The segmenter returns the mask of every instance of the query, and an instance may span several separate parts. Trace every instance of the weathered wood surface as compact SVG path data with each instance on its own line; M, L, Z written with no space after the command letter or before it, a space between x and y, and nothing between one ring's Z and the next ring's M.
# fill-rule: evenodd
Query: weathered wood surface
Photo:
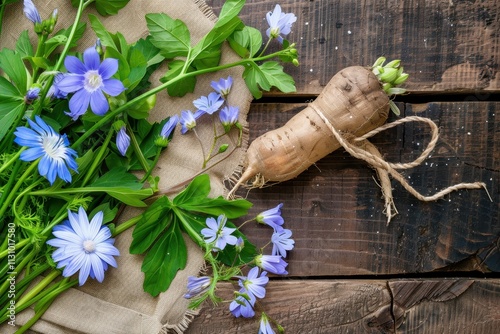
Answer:
M343 280L339 281L327 280L279 280L270 282L267 289L268 294L261 304L262 309L284 327L287 333L408 333L482 333L496 333L500 324L500 280L482 280L450 279L448 280ZM225 302L216 307L208 306L204 307L189 328L187 333L256 333L259 319L237 319L231 316ZM230 299L234 288L229 284L221 285L219 291L222 296Z
M385 56L389 59L401 59L410 77L407 87L412 92L446 92L485 90L500 92L500 75L497 75L500 61L500 2L496 0L472 1L455 0L361 1L319 0L301 1L279 1L283 11L296 13L297 20L288 39L292 42L296 42L299 53L300 67L288 66L289 70L297 83L298 94L319 94L331 77L342 68L354 65L371 65L378 56ZM259 28L264 35L267 28L265 14L274 8L276 2L248 0L242 12L242 20L250 26ZM206 0L217 14L224 0Z
M402 115L419 115L434 120L440 128L440 138L435 150L421 166L403 172L411 185L424 194L432 194L455 183L480 181L485 182L493 202L484 190L471 190L455 192L436 202L420 202L393 180L393 193L399 213L387 227L379 186L374 182L375 172L365 163L351 157L342 149L329 155L295 179L265 188L239 191L239 195L245 196L255 204L254 213L284 202L283 213L286 227L292 229L296 243L294 251L290 253L290 276L313 276L420 273L446 269L459 270L500 271L500 254L499 250L500 220L499 200L500 196L500 103L449 102L418 105L401 103ZM394 162L415 160L431 138L425 125L408 123L377 135L372 140L385 155L386 160ZM302 109L305 105L271 104L254 104L248 118L251 125L251 137L257 136L284 123L294 114ZM246 225L242 229L262 246L269 241L270 235L264 226Z

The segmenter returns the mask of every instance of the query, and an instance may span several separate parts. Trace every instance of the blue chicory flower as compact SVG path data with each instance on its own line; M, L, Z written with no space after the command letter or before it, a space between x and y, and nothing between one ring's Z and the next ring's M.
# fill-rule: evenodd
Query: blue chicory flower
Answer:
M262 224L266 224L272 227L275 231L279 231L284 230L282 226L284 222L284 220L281 215L281 209L283 205L281 202L279 205L271 209L264 211L257 215L257 217L255 218L257 222Z
M125 156L129 146L130 146L130 137L126 132L126 126L122 126L118 132L117 135L116 140L116 144L119 151L122 156Z
M233 82L233 80L231 76L227 76L229 77L226 79L222 78L217 81L212 81L211 83L211 87L219 94L224 98L228 96L232 86Z
M254 259L256 265L264 270L265 270L274 274L282 275L289 274L285 269L288 264L285 262L281 256L273 255L266 255L258 254Z
M23 10L25 15L29 20L35 24L41 24L42 20L38 11L36 7L33 2L34 1L28 0L24 0L24 5Z
M276 5L273 11L266 14L266 19L269 26L266 33L269 38L277 38L280 43L283 43L283 36L288 35L291 31L291 27L294 22L296 22L297 18L293 13L288 13L286 14L282 12L280 5Z
M27 92L25 96L25 102L28 104L30 104L39 97L40 89L39 87L31 87Z
M174 115L169 118L169 119L165 124L160 132L160 136L164 139L167 140L171 135L173 131L177 125L179 121L179 117L178 115Z
M259 271L260 271L259 267L253 267L248 273L247 277L240 277L239 285L247 291L248 295L252 295L257 298L263 299L265 296L266 291L264 286L268 283L269 279L266 275L267 275L267 271L263 271L259 276Z
M248 294L246 290L242 289L239 293L237 297L230 303L229 308L230 312L236 317L241 317L250 318L254 316L255 314L253 307L255 303L256 299L252 294Z
M212 114L217 111L221 107L225 100L221 98L221 95L215 92L211 92L208 96L202 96L198 99L193 101L194 106L198 109L197 112L202 114L206 113L208 114Z
M195 126L196 128L196 121L198 115L194 115L190 110L182 110L181 113L180 123L181 125L181 134L185 134L187 131L192 130Z
M109 109L109 104L107 99L104 94L105 93L111 96L117 96L125 89L121 81L111 78L118 71L118 59L108 58L101 63L99 55L94 47L90 47L84 51L83 58L83 62L75 56L67 56L64 62L66 67L70 73L66 74L62 80L58 82L57 86L62 91L66 93L74 93L69 102L69 106L70 112L68 114L74 120L85 113L90 105L92 112L98 115L104 115Z
M219 116L220 120L226 132L230 130L231 126L237 123L238 122L239 112L239 108L235 106L226 106L220 111Z
M274 330L272 329L271 325L267 316L268 315L263 312L262 311L260 325L258 334L275 334Z
M231 235L237 228L229 228L225 226L227 220L226 216L222 214L217 218L217 222L214 218L210 217L206 219L206 224L208 228L203 228L201 231L206 243L214 243L214 251L223 250L227 244L234 245L236 244L237 240L236 236Z
M290 238L292 234L292 231L288 229L282 229L284 230L274 232L271 238L272 244L273 244L272 255L280 255L284 258L286 258L286 250L291 251L294 247L294 240Z
M202 294L207 291L210 286L212 282L212 278L208 276L194 277L196 276L189 276L188 279L187 289L188 291L184 296L184 298L189 299Z
M71 182L72 178L69 169L77 171L77 164L75 160L77 153L73 149L69 148L69 142L66 135L61 135L57 133L38 116L35 116L35 121L27 119L31 129L27 127L18 127L14 133L15 137L14 142L22 146L28 147L28 149L23 151L19 158L24 161L33 161L41 157L38 166L38 170L41 175L47 178L52 185L57 177L67 182Z
M77 214L68 210L68 220L61 224L54 227L52 233L56 237L47 241L47 244L57 248L52 255L53 260L57 263L57 268L65 267L62 273L64 277L69 277L79 271L79 286L83 285L89 276L97 281L102 282L104 278L104 273L110 265L117 268L117 263L113 256L120 255L119 251L114 245L114 240L111 236L111 232L108 227L102 225L103 217L103 211L97 212L89 223L88 217L83 207L80 207Z

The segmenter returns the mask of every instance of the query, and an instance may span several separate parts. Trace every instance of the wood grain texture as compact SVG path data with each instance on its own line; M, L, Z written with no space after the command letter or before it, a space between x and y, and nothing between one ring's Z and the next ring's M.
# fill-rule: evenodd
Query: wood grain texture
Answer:
M500 92L500 77L497 73L499 69L500 57L500 2L495 0L475 1L442 0L380 1L363 1L317 0L305 1L283 0L280 4L284 12L294 12L298 18L288 39L298 45L300 67L286 66L296 81L299 94L318 94L331 77L342 68L354 65L371 65L378 56L385 56L389 59L401 59L406 72L411 75L406 88L413 92L448 92L486 90ZM248 0L242 12L242 18L245 23L258 29L264 34L268 26L264 15L275 7L274 1ZM224 0L206 0L218 14Z
M344 150L338 150L320 161L295 179L262 189L240 190L238 194L254 203L253 214L284 202L282 211L286 227L292 229L296 247L289 255L289 275L298 277L311 276L388 274L420 273L444 270L455 271L500 271L500 254L499 250L500 218L499 202L500 194L500 123L498 119L500 103L452 102L418 105L412 104L400 105L404 115L417 115L431 118L439 125L441 134L437 147L431 155L421 166L403 173L415 188L424 194L430 194L455 183L481 181L487 184L492 202L484 190L472 190L455 192L436 202L422 203L408 193L399 184L393 183L393 192L399 213L387 227L380 190L374 180L375 172L364 163L351 157ZM416 158L429 140L429 132L425 125L409 123L379 134L371 140L381 149L388 161L410 161ZM300 111L305 105L254 104L249 115L252 138L281 125L294 114ZM267 227L248 224L242 230L261 247L270 240L271 232Z
M328 280L278 280L269 283L266 297L261 302L260 307L284 327L287 333L443 333L474 333L491 334L496 333L500 322L500 280L484 280L450 279L445 281L439 280L367 280L363 281L355 280L342 281ZM206 304L190 326L187 333L257 333L259 316L253 319L236 319L230 315L227 304L223 303L216 307ZM230 300L234 288L229 284L220 284L219 293Z

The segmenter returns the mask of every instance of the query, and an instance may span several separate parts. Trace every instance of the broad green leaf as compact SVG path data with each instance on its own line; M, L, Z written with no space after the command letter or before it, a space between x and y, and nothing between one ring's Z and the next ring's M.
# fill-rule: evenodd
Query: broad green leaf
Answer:
M82 188L88 193L93 192L104 192L113 197L124 203L124 204L136 207L145 207L147 206L142 200L150 197L153 193L152 189L147 188L147 189L134 190L134 189L123 187L96 187L95 186Z
M139 102L134 104L128 108L127 107L126 113L133 118L138 119L144 119L148 117L149 115L150 110L155 106L156 102L156 94L154 94L143 100Z
M251 262L259 253L256 246L248 240L246 236L238 230L233 232L233 236L240 237L244 240L244 246L240 253L237 253L235 247L229 245L222 251L217 254L217 260L229 266L236 266ZM232 223L228 221L226 223L226 227L233 228L237 227Z
M95 15L90 14L88 15L91 26L97 36L100 40L102 45L108 47L113 47L114 49L118 49L118 45L115 44L115 40L112 35L112 34L108 32L106 28L101 22Z
M157 296L158 294L167 290L177 273L177 271L185 268L187 260L187 249L178 224L174 221L171 225L148 252L144 259L143 264L141 268L145 275L143 286L144 290L153 296Z
M5 78L1 76L0 77L0 99L1 97L0 103L5 102L9 100L18 100L23 101L24 97L14 85Z
M180 193L173 199L173 204L176 206L181 206L189 204L195 204L205 199L208 195L210 191L210 180L208 174L202 174L193 179L189 185Z
M50 69L52 66L46 58L40 57L32 57L31 59L34 64L40 68L45 69Z
M47 40L44 46L44 57L48 58L53 51L59 46L65 45L72 29L72 25L66 29L62 29L57 32L54 36ZM71 48L76 46L83 35L86 29L86 23L79 22L70 46Z
M151 39L151 43L158 48L159 48L161 53L165 58L170 59L180 56L187 56L190 49L190 34L188 28L181 20L173 19L167 15L162 13L154 13L152 14L147 14L146 19L147 25L150 32Z
M28 87L27 88L28 80L28 74L23 62L21 54L9 49L5 48L0 51L0 67L8 76L23 96L26 94Z
M196 83L196 76L187 77L168 86L167 91L170 96L181 97L188 93L190 93L194 91ZM185 61L181 60L173 60L168 63L168 70L164 77L159 80L164 83L176 78L181 74L185 64ZM190 72L196 70L190 66L187 68L187 72Z
M20 113L24 112L24 105L23 101L17 101L10 99L6 99L2 98L0 104L0 141L4 137ZM4 79L2 76L0 79Z
M269 91L271 87L270 83L266 77L266 74L262 71L260 67L253 62L249 62L245 65L245 69L242 75L244 79L246 84L253 96L257 99L262 98L262 93L261 89L267 91Z
M34 55L33 48L31 44L27 30L24 30L21 34L19 38L16 43L16 47L15 50L24 58L30 57Z
M109 202L107 202L99 205L92 210L89 215L89 219L95 215L97 213L101 211L103 212L103 219L102 224L105 224L110 222L113 221L116 216L118 212L118 208L116 207L111 208Z
M128 61L130 67L130 71L129 75L124 84L130 90L134 89L141 81L147 72L147 61L146 59L140 50L136 48L132 48L129 52L129 56Z
M95 0L95 3L96 9L100 15L107 16L112 15L116 15L120 9L121 9L127 5L130 0Z
M147 65L146 66L148 67L152 65L157 64L164 60L164 57L160 54L160 50L153 45L150 40L151 38L150 37L146 39L140 39L133 45L132 49L137 49L143 56L146 60L147 61Z
M210 48L206 49L197 55L197 57L193 60L192 65L198 70L215 67L219 65L221 57L221 48L219 44Z
M285 93L295 92L296 91L294 79L289 75L283 72L283 67L277 62L273 61L269 61L259 66L261 70L266 76L267 79L271 85L276 87L281 91Z
M172 212L169 199L165 196L162 196L151 205L147 209L141 216L141 218L134 228L132 235L133 239L129 248L130 254L141 254L147 251L153 244L158 237L167 227L173 220Z
M133 190L141 189L143 185L139 183L137 178L132 174L128 173L124 168L118 168L111 170L92 183L90 187L122 187L129 188Z
M259 51L262 46L262 36L259 30L251 27L246 26L241 30L236 30L228 39L229 43L233 50L239 54L243 58L248 58L252 57Z
M252 203L244 199L228 200L220 196L216 198L206 198L197 202L189 202L179 205L183 210L202 213L212 216L218 216L223 214L229 219L238 218L247 214L249 209L252 207Z
M251 57L255 56L260 49L261 49L263 40L262 41L262 36L261 32L257 29L250 27L247 26L243 29L249 32L248 33L250 40L249 46L250 54Z
M104 58L113 58L118 60L118 79L123 82L124 85L127 89L128 87L125 82L128 77L130 73L130 67L127 61L124 57L119 51L114 48L109 46L110 47L106 47Z
M229 21L231 20L239 14L245 4L246 0L226 0L219 14L219 18L215 26L218 27L224 25Z

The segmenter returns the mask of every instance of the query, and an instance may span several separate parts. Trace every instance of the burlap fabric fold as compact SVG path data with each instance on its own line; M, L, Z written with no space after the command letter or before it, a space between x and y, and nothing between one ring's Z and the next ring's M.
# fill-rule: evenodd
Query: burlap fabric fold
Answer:
M188 301L183 298L188 275L196 275L204 263L202 253L190 240L186 239L189 253L187 267L179 273L167 291L154 299L142 289L143 275L141 271L142 257L128 253L131 237L131 229L118 237L115 244L120 249L121 255L118 259L118 268L109 268L102 284L90 279L84 286L67 291L56 300L45 314L32 328L33 332L54 334L65 333L76 333L107 334L114 333L141 334L183 332L195 314L187 309ZM85 21L88 13L96 14L110 32L120 31L130 43L148 35L144 14L163 12L186 23L191 33L192 44L196 42L209 31L217 19L203 1L195 0L131 0L128 5L115 16L101 17L89 7L84 14ZM158 95L157 104L150 117L150 121L159 121L184 109L193 109L192 101L211 92L210 81L233 75L234 83L228 102L240 108L240 122L246 127L245 119L252 98L241 77L241 67L199 77L195 92L180 98L170 98L165 91ZM201 169L202 157L200 146L192 134L181 135L178 129L173 140L162 156L155 174L161 177L160 188L166 189L191 177ZM0 48L13 47L21 31L28 30L33 38L32 23L23 16L22 0L7 7L0 39ZM246 143L246 137L242 148L235 151L226 160L209 170L213 196L224 194L224 187L222 181L233 173L241 161ZM74 19L75 9L71 7L69 0L34 0L42 19L48 18L56 7L59 12L59 20L55 30L68 27ZM210 142L212 134L211 122L208 116L206 120L200 119L198 131L205 142ZM81 51L95 43L96 37L88 24L87 32L77 48ZM16 323L22 326L33 314L33 309L28 309L16 315ZM238 58L228 47L223 50L223 64ZM119 220L124 221L140 212L129 207ZM152 82L156 85L166 69L162 68L153 75ZM10 333L16 331L13 326L1 325L0 333Z

